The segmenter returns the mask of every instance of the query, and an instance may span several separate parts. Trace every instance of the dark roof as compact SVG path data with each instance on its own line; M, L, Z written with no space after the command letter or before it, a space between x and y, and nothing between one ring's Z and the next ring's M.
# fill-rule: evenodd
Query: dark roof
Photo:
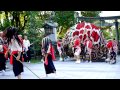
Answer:
M48 26L49 27L53 27L51 28L55 27L55 28L59 25L55 22L44 22L46 23L42 26L44 27Z

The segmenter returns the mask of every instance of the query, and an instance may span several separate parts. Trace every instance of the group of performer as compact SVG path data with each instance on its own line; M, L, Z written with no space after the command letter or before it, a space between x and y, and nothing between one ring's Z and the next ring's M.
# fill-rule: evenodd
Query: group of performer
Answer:
M71 53L72 52L73 53L73 57L76 59L76 63L81 63L79 62L83 61L83 56L85 59L87 54L89 56L89 60L87 60L85 61L92 62L92 60L94 57L92 56L93 52L98 55L98 54L102 54L101 55L100 59L102 59L102 57L105 57L106 60L110 59L109 60L110 62L115 63L116 63L117 47L118 47L115 39L111 40L111 42L107 42L107 41L102 44L94 44L91 38L90 37L86 37L86 40L84 42L80 40L79 36L75 35L77 36L75 36L71 39L70 43L66 43L64 40L63 38L63 40L59 39L57 42L57 48L59 52L60 57L60 61L62 61L65 59L61 56L65 53L63 52L66 52L71 51L71 52L68 53ZM67 48L63 46L67 45L66 46L68 45L69 49L68 47L67 51L64 49ZM71 47L72 49L72 51L70 49ZM70 56L70 54L67 55ZM98 59L97 57L96 59ZM114 57L114 61L113 59Z
M27 39L27 36L25 36L23 40L22 35L18 35L18 29L15 27L10 27L6 28L3 32L0 32L0 71L4 72L3 73L3 75L5 75L6 67L6 60L10 59L10 63L13 67L13 72L16 78L21 79L21 73L24 72L24 66L23 62L28 62L30 63L31 56L30 55L30 45L33 45L29 43L31 42ZM47 77L47 75L52 73L56 73L56 71L55 67L53 63L53 60L56 60L54 53L54 49L52 43L52 41L46 36L45 36L42 41L42 54L44 58L44 64L46 75Z
M30 62L31 56L30 57L30 52L29 47L30 49L30 43L28 39L27 40L27 36L25 36L23 40L22 35L18 35L17 33L18 29L15 27L9 27L7 28L2 32L0 34L0 71L4 72L3 73L3 75L5 75L6 67L6 60L8 60L9 58L10 62L10 63L13 67L13 71L15 76L19 79L21 79L21 73L24 71L22 62L24 61L26 62Z
M13 27L8 27L2 32L0 32L0 71L2 71L4 76L6 68L6 60L10 59L10 64L14 65L13 66L13 71L15 76L19 79L21 79L21 73L24 72L24 67L22 61L30 62L31 57L30 54L30 49L29 51L30 45L31 45L29 40L28 40L26 35L23 40L22 35L18 35L17 30L18 32L17 28ZM55 59L56 61L54 49L52 43L52 42L48 36L46 35L44 35L44 38L42 40L42 54L44 62L45 72L46 72L46 76L51 73L56 73L56 69L53 62ZM89 55L90 59L89 61L92 62L92 58L91 54L93 49L93 43L90 37L87 37L87 38L84 43L82 42L78 36L75 36L72 40L69 46L70 47L72 47L72 50L74 54L74 58L76 59L76 63L81 63L80 54L84 52L83 56L85 53L86 55L86 50ZM117 45L114 39L113 41L105 44L104 46L106 46L108 48L109 54L108 56L111 61L112 59L112 63L114 63L115 63L116 59L117 49ZM57 48L59 52L61 62L62 61L64 61L63 52L68 51L69 51L69 49L68 46L65 47L67 48L64 48L65 45L68 45L65 41L64 39L62 40L58 40L57 44ZM65 53L66 55L68 54L66 53ZM83 48L84 45L84 50ZM114 59L114 62L113 61Z
M76 59L76 63L80 63L81 62L80 57L80 53L82 52L83 54L83 50L81 49L84 49L80 47L83 45L81 40L80 40L79 36L75 36L71 41L71 44L70 42L68 47L71 47L72 49L73 54L74 52L74 58ZM62 58L62 54L65 52L66 52L66 50L63 50L67 48L67 50L68 52L69 51L67 47L63 47L68 45L68 43L63 40L64 41L58 40L57 44L57 48L59 52L60 58L61 61L61 57L63 62L64 58ZM91 59L92 45L93 45L91 40L90 37L88 37L85 42L84 45L85 46L87 47L85 48L88 52L88 53L90 56L90 61L91 63ZM61 41L61 42L60 43L60 41ZM66 55L67 55L68 54L66 54Z

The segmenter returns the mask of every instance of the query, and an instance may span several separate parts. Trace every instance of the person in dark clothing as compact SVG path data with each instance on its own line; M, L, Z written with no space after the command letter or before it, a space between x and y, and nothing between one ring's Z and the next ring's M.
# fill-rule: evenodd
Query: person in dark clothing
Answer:
M2 75L5 75L6 65L6 61L5 54L7 50L7 49L4 44L2 37L2 33L0 33L1 34L0 37L0 71L2 71Z
M52 60L53 60L55 56L54 56L52 43L50 39L46 36L42 39L42 54L44 58L43 57L44 61L44 66L46 74L46 77L48 74L55 73L56 73L56 70Z
M81 43L81 56L82 56L81 60L84 61L85 61L86 56L85 45Z
M22 51L22 43L19 37L18 36L18 32L17 34L18 29L15 27L10 27L6 28L6 30L4 32L4 37L6 37L7 42L8 46L8 50L5 55L6 56L7 56L9 51L10 53L10 64L14 65L13 66L13 71L15 76L19 79L21 79L21 73L25 70L23 68L23 64L21 63L22 59L21 53Z
M110 64L115 64L116 62L116 54L113 48L111 48L110 57Z

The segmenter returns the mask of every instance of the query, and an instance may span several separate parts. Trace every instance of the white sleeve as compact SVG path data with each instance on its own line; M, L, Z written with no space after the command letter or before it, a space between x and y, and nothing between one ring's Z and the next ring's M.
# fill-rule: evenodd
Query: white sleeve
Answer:
M50 43L47 51L47 53L50 53Z

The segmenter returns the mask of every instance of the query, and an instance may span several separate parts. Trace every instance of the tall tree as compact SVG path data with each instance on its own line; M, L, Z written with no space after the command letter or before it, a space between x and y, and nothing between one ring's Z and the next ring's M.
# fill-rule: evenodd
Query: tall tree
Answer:
M74 11L55 11L55 15L54 19L58 24L60 29L59 29L58 33L58 37L64 37L65 32L66 34L67 29L74 25Z
M43 31L40 30L42 27L44 23L48 16L46 15L41 15L41 12L39 11L29 11L28 14L29 12L29 16L27 20L28 20L27 25L26 23L27 27L25 28L26 30L25 31L30 41L32 42L34 47L33 47L35 51L34 53L36 54L34 54L36 58L37 53L35 53L39 50L40 50L39 42L40 43L41 43L43 35Z
M1 13L0 11L0 15L5 16L0 18L3 19L4 23L3 21L3 24L1 24L1 28L3 31L6 27L10 26L13 26L18 27L19 31L20 32L24 31L25 26L26 26L28 14L27 15L27 11L2 11Z

